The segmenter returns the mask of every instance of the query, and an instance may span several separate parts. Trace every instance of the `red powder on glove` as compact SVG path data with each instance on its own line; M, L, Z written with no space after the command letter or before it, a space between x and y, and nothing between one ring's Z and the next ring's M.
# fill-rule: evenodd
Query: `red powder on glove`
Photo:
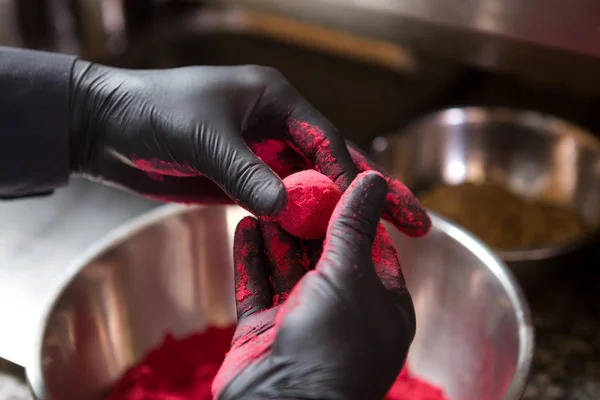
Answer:
M308 240L324 238L331 215L337 203L341 197L341 192L334 182L326 176L314 170L305 170L288 176L283 181L288 193L288 203L277 219L282 228L294 236Z
M136 366L127 371L105 400L212 400L211 389L212 382L231 345L235 326L225 328L210 328L202 333L198 333L182 339L175 339L169 335L159 347L151 352ZM384 400L447 400L443 391L416 378L405 368L401 372L396 381L386 396Z

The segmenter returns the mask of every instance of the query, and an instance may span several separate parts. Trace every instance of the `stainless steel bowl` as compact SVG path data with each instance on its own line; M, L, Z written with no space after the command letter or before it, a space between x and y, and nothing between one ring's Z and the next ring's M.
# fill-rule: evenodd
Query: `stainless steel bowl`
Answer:
M164 206L119 229L93 248L53 283L48 281L49 300L36 331L34 343L28 349L26 372L33 393L40 400L100 399L121 374L161 340L168 330L179 336L212 325L230 325L235 318L231 251L234 228L246 212L235 206L195 207ZM415 302L418 322L417 334L409 355L409 363L417 374L444 388L452 400L511 400L520 398L528 374L533 348L533 335L529 309L511 275L500 261L478 241L462 230L433 215L434 228L426 238L412 239L388 229L402 256L408 284Z
M547 200L577 210L587 224L596 230L569 243L554 247L514 249L494 249L504 261L514 263L544 261L573 252L597 240L600 223L600 140L581 128L555 118L533 112L496 108L482 108L472 107L449 109L429 115L399 132L375 139L372 144L372 155L377 162L408 185L413 191L418 192L436 183L456 184L464 182L495 182L526 198Z

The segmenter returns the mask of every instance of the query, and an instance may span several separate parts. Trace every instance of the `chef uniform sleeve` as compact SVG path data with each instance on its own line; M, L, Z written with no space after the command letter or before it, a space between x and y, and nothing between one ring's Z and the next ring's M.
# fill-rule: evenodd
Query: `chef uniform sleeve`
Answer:
M68 55L0 47L0 199L17 198L47 194L51 193L54 189L67 184L69 177L69 91L71 71L76 58Z

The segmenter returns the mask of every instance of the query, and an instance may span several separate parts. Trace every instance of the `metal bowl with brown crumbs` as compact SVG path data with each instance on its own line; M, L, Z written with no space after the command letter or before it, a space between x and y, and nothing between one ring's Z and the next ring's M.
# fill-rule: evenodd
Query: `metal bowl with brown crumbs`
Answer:
M418 121L399 133L377 138L372 142L372 157L388 171L402 180L416 193L425 207L471 231L494 250L506 261L512 263L545 261L573 252L597 241L600 222L600 141L590 133L576 126L553 117L532 112L507 109L470 107L450 109L432 114Z

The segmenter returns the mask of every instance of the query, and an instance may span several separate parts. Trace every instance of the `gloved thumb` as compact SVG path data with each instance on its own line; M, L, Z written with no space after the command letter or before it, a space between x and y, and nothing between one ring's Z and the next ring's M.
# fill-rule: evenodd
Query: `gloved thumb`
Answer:
M275 217L285 206L287 202L287 194L282 181L273 170L253 153L242 139L230 141L226 143L214 143L215 154L209 176L236 202L257 216Z
M356 270L372 266L372 248L381 214L384 208L387 191L387 184L385 179L379 172L367 171L358 175L345 192L335 208L329 223L322 256L316 268L322 272L329 272L324 270L331 268L337 270L350 268Z

